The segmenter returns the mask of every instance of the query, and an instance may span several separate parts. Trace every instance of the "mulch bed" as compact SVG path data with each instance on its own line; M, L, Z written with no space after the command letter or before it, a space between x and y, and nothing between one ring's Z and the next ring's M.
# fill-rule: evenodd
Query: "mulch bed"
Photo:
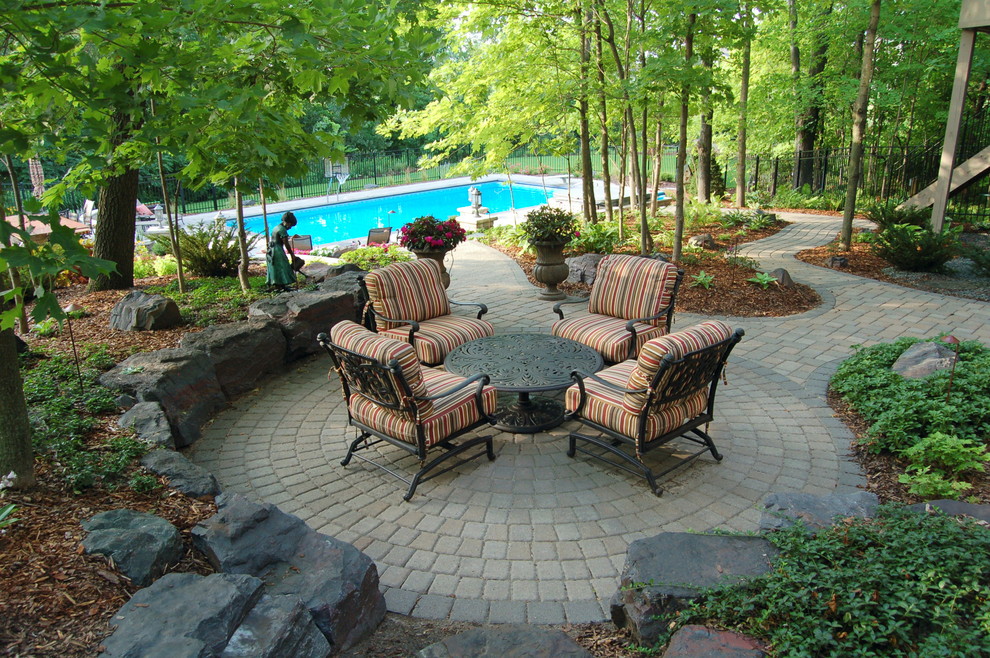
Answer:
M44 461L36 463L38 486L29 492L6 491L2 502L18 505L14 516L21 520L8 527L0 539L0 580L3 584L3 594L0 598L0 645L5 655L81 657L94 655L109 630L108 623L112 616L138 589L103 556L84 554L81 542L86 535L79 524L97 513L124 507L156 514L168 520L181 531L186 557L170 571L206 574L214 571L200 553L191 549L190 529L200 520L213 515L217 510L213 502L192 499L166 487L146 494L126 488L115 491L93 488L77 495L65 488Z

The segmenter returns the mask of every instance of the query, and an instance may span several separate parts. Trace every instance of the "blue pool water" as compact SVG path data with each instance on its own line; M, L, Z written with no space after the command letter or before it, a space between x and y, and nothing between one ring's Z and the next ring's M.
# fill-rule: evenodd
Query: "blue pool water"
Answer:
M422 215L433 215L442 220L458 214L457 208L469 206L468 190L471 184L419 192L408 193L350 202L337 203L292 211L299 223L290 233L297 235L312 235L314 245L365 237L371 228L392 226L394 235L401 226ZM513 184L511 199L508 185L500 182L474 184L482 192L482 205L494 213L516 208L525 208L546 203L548 196L541 187ZM260 216L245 219L247 231L263 233L263 221ZM270 226L276 224L280 217L269 217ZM549 194L553 195L553 189L548 189Z

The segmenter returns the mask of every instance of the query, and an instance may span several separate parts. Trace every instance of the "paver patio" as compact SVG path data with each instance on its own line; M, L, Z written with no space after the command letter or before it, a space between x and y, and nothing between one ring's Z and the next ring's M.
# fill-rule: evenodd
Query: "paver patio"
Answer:
M403 484L360 462L338 465L354 432L346 426L346 411L336 379L328 380L329 356L308 359L217 416L188 456L215 474L223 488L272 503L304 519L312 528L354 544L376 561L390 611L419 617L487 622L575 623L607 619L609 597L616 591L629 542L665 531L756 530L760 514L759 503L768 492L851 492L864 482L857 465L846 457L851 434L824 401L828 379L855 344L871 344L904 336L928 337L942 332L990 343L990 304L918 291L800 263L791 254L829 241L839 229L839 218L785 213L792 225L775 236L744 247L741 254L758 259L765 271L784 266L796 281L814 286L824 303L812 312L784 318L722 318L747 332L727 366L728 386L720 386L711 433L725 458L720 464L705 455L663 482L665 494L656 499L642 480L592 460L566 457L566 435L576 422L531 436L495 432L496 462L476 461L420 486L411 502L402 502ZM453 251L451 298L487 302L495 330L547 332L555 316L511 259L485 246L469 241ZM687 327L708 316L677 313L673 330Z

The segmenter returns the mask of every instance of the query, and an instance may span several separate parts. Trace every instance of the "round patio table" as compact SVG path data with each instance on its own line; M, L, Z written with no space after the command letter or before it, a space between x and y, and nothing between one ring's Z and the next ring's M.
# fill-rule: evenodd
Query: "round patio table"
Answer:
M603 367L603 358L596 350L574 341L549 335L532 333L513 333L481 338L459 346L449 353L443 363L447 371L463 376L481 373L489 375L492 385L497 391L515 395L501 396L495 414L497 428L516 433L534 433L557 426L563 422L564 406L552 398L531 395L532 393L556 391L566 388L573 383L569 375L574 369L594 373Z

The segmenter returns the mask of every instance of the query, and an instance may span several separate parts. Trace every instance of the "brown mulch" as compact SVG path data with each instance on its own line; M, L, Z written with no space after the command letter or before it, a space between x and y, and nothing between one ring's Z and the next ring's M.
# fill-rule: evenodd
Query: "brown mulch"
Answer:
M137 589L105 556L84 554L81 542L86 535L79 523L100 512L124 507L153 513L168 520L181 531L186 555L171 571L207 574L213 571L202 555L191 548L190 530L198 521L215 514L214 502L192 499L165 487L149 493L138 493L128 488L112 491L94 488L80 494L74 494L61 485L48 465L38 460L38 486L29 492L10 490L4 493L3 504L13 503L17 505L14 517L21 519L8 527L0 539L0 581L4 584L0 601L0 648L4 655L81 657L94 655L108 631L108 621Z
M799 283L789 289L773 284L766 289L746 280L759 271L741 264L733 263L721 257L720 251L735 248L739 243L716 242L716 250L695 254L688 254L676 265L685 272L675 303L675 311L716 316L761 317L777 317L803 313L816 307L822 302L819 296L811 287ZM543 287L532 275L536 257L515 248L491 245L514 258L534 286ZM592 288L588 284L563 282L557 287L569 295L587 295ZM746 242L762 239L778 232L788 224L781 222L776 226L748 232ZM718 225L692 228L691 235L706 233L716 235L726 230ZM695 284L695 276L703 272L715 278L709 290Z

